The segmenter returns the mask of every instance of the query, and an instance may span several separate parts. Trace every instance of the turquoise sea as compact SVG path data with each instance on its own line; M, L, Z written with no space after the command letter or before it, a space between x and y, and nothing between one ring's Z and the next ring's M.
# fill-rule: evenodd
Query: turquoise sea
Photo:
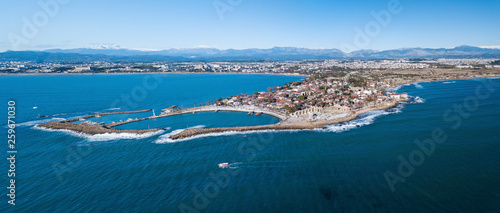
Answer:
M257 116L234 112L201 113L170 117L125 125L119 128L165 128L165 131L140 136L131 134L89 136L63 131L48 131L35 127L39 123L71 118L92 113L154 108L157 114L163 108L173 105L192 107L220 97L264 91L269 87L305 78L296 76L217 74L133 74L125 75L0 75L0 84L3 88L0 97L0 136L5 139L0 149L4 160L0 162L2 194L0 212L500 212L500 79L453 80L405 85L397 89L414 97L411 102L390 110L370 112L353 121L328 127L324 130L275 132L267 131L244 134L219 134L172 142L166 137L171 133L187 128L251 125L277 123L277 119L268 115ZM9 165L7 150L7 103L10 99L16 102L16 180L16 206L8 205ZM102 122L148 116L153 112L134 114L104 116L91 121ZM216 164L230 161L230 168L220 169Z

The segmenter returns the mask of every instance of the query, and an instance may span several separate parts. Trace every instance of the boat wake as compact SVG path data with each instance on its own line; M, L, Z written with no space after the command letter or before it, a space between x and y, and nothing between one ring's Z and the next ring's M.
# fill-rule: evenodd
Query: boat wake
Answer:
M243 162L242 162L232 162L228 164L228 168L231 169L237 169L241 167L239 166L243 164Z
M398 90L403 88L404 87L413 85L415 88L422 89L423 87L420 83L427 83L425 82L414 82L416 83L412 83L402 84L395 87L386 89L387 92L396 92Z
M283 161L277 160L275 161L265 161L245 162L228 162L228 166L225 168L234 169L253 168L282 168L289 167L296 162L292 161ZM297 161L297 163L300 162L304 162L302 161Z
M161 134L166 130L161 130L154 132L146 133L142 134L128 133L110 133L91 135L77 132L69 130L56 130L43 127L40 127L36 125L35 126L31 128L39 130L50 132L59 132L78 137L85 139L90 142L103 141L121 140L124 139L142 139L151 137L157 135Z

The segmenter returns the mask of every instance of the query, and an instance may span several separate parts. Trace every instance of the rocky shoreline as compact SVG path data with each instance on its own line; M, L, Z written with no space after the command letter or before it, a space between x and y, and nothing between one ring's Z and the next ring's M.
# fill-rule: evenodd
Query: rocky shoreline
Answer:
M394 107L398 105L398 102L392 102L390 104L373 108L365 109L356 112L347 116L335 119L329 120L321 120L309 122L302 120L296 120L292 121L288 119L287 120L283 120L276 124L266 125L253 126L241 127L228 127L214 128L192 129L186 129L181 132L169 137L174 140L183 139L200 135L215 133L232 132L262 131L263 130L302 130L323 129L325 125L329 125L341 123L349 121L356 119L360 115L369 111L382 110L386 110Z
M238 127L205 128L203 129L187 129L169 137L174 140L187 138L200 135L213 133L232 132L263 131L261 130L303 130L322 129L326 125L336 124L345 122L356 119L360 115L369 111L390 109L396 106L399 102L392 102L381 106L367 108L353 112L353 113L346 116L328 120L317 120L311 121L303 119L290 117L284 119L282 116L278 117L282 120L276 124L252 126ZM101 124L73 123L76 121L100 116L116 114L128 114L152 111L151 109L132 111L113 112L101 113L85 116L69 120L52 122L36 125L39 127L57 130L69 130L79 133L91 135L111 133L124 133L143 134L165 130L159 128L149 129L127 130L123 130L112 128L116 126L148 119L164 117L188 113L202 112L206 111L199 108L185 109L181 112L176 112L167 114L160 116L153 116L146 118L136 119L109 124ZM227 109L221 108L218 110L223 110L236 111L233 109ZM208 111L216 111L213 109L209 109ZM268 112L268 114L274 114L269 112Z
M164 129L157 129L159 128L152 129L130 130L123 130L111 128L118 125L114 124L105 125L97 124L73 123L81 119L86 119L94 117L107 115L118 114L128 114L146 112L151 111L151 109L144 110L115 112L100 113L92 115L85 116L69 120L59 121L46 123L37 125L39 127L51 129L56 130L69 130L85 134L92 135L110 133L128 133L141 134L160 131ZM123 124L128 121L119 123L119 125ZM132 121L138 121L138 119Z

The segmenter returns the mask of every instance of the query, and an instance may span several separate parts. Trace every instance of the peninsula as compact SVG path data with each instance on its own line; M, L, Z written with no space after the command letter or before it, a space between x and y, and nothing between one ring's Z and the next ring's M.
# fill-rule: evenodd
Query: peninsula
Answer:
M203 134L233 131L241 132L263 130L292 130L325 128L323 126L349 121L368 111L389 109L404 101L408 101L408 94L404 93L400 94L386 91L391 85L385 81L376 81L359 76L348 75L343 77L333 76L313 76L302 81L291 82L281 86L269 87L267 92L256 92L252 95L245 94L219 99L203 106L184 109L174 106L163 109L161 114L142 118L129 119L125 121L120 121L109 124L103 124L88 122L78 122L89 118L122 113L130 114L151 111L151 109L134 111L99 113L70 120L51 122L38 125L40 127L52 129L63 129L91 135L109 133L130 133L141 134L164 130L158 129L124 130L113 128L117 126L129 123L189 113L213 111L239 111L257 115L268 114L279 118L280 122L276 124L241 127L231 127L196 129L187 129L170 137L173 139L181 139Z
M240 111L255 115L268 114L281 119L277 124L240 127L207 128L199 129L186 129L169 137L174 140L205 134L224 132L238 132L268 130L292 130L325 128L323 126L350 121L367 112L377 110L384 110L394 107L399 103L409 100L409 95L405 93L400 94L387 90L402 84L417 82L490 77L500 76L500 59L478 59L439 59L435 60L413 59L367 60L329 60L307 61L259 62L186 62L163 64L154 63L134 65L134 69L122 64L105 64L106 69L105 73L126 72L152 72L173 73L177 72L198 73L242 73L265 74L289 74L307 76L304 80L287 83L283 85L270 87L265 91L220 98L201 104L197 107L183 109L177 106L173 106L163 109L161 114L142 118L130 118L125 121L117 121L110 124L102 124L90 122L77 122L93 117L103 116L111 114L144 112L145 110L94 114L71 120L53 122L37 125L40 127L52 129L63 129L91 135L109 133L130 133L141 134L159 131L163 129L124 130L113 128L120 125L146 120L183 114L211 111ZM86 73L81 69L75 69L77 73ZM51 65L53 70L61 65ZM86 71L91 66L86 65Z

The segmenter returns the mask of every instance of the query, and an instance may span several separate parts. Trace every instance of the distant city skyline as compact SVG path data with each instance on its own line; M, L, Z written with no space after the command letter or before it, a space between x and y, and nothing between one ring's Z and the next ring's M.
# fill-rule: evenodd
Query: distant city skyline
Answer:
M108 1L104 2L92 0L85 1L65 0L31 0L22 2L14 1L2 2L0 16L3 21L0 27L0 52L11 50L41 50L59 48L63 49L97 47L101 45L116 46L123 48L143 50L161 50L175 48L211 47L221 49L236 49L288 47L339 49L347 52L359 49L383 50L420 47L425 48L451 48L464 45L492 48L500 48L500 15L497 11L500 6L500 1L430 1L390 0L374 2L363 0L345 2L320 0L314 1L282 0L270 1L220 0L198 1L193 0L173 1Z

